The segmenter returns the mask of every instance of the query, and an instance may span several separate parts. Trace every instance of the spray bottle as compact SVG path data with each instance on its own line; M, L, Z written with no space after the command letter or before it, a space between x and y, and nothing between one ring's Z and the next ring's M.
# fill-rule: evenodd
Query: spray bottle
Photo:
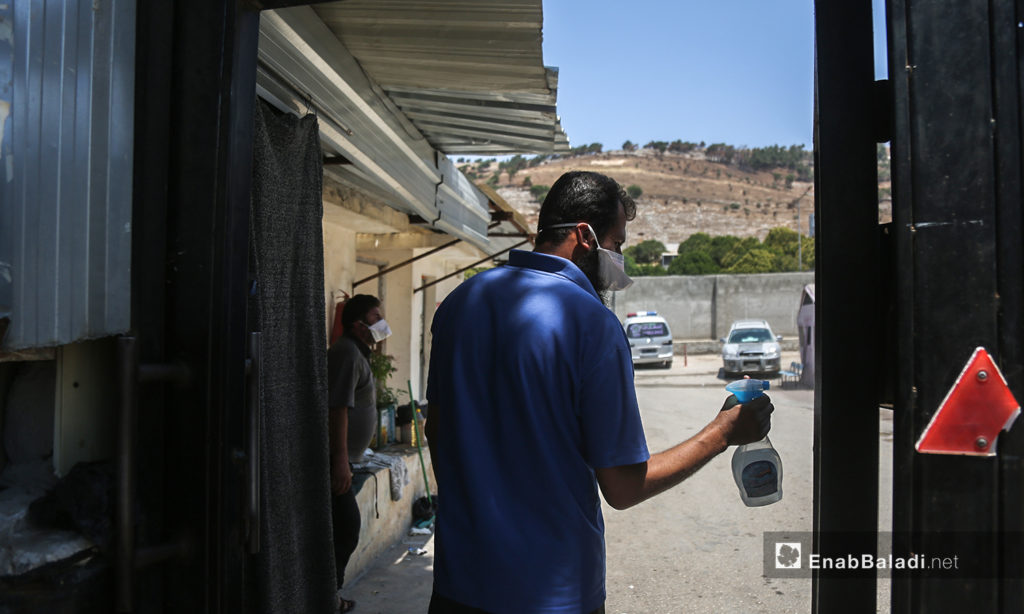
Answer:
M782 497L782 481L783 473L781 459L767 436L761 440L738 446L732 458L732 470L743 501L749 507L763 506L779 501ZM726 390L736 396L738 402L742 404L762 395L771 386L768 381L749 379L744 379L727 384Z

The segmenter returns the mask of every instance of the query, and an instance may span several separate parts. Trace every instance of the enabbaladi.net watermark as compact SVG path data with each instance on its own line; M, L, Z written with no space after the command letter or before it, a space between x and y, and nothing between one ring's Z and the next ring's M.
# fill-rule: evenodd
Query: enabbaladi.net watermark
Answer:
M961 578L966 577L994 577L995 570L990 568L990 559L979 561L963 557L962 553L976 551L970 545L985 537L972 534L931 535L924 539L917 535L894 535L890 533L840 534L824 540L828 545L828 553L813 550L813 533L765 532L764 537L764 577L795 578L809 578L815 574L826 577L856 577L871 576L888 577L894 574L919 574L931 577ZM907 554L894 553L892 546L894 542L903 545L919 545L918 549L906 548Z

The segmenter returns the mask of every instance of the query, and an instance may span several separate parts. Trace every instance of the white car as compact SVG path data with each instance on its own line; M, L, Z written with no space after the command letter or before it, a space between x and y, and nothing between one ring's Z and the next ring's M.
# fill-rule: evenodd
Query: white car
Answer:
M774 335L767 320L741 320L733 323L728 336L721 339L723 345L722 353L725 375L754 374L777 374L780 370L781 350L780 343L783 337Z
M665 368L669 368L672 364L673 354L673 342L670 328L666 320L654 311L642 311L633 313L629 313L623 325L630 345L633 364L659 364Z

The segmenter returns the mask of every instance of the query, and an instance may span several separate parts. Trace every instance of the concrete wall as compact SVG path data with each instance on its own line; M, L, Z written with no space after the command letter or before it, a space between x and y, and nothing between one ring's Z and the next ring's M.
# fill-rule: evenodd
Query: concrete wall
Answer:
M389 547L406 535L412 523L412 506L414 501L426 494L423 472L415 448L402 445L389 448L384 453L403 456L410 481L405 486L400 500L393 502L390 492L390 469L379 469L374 472L375 477L367 477L357 493L356 498L361 517L361 524L359 542L346 568L346 585L351 584ZM428 449L424 447L423 456L431 486L436 490L434 476ZM358 479L365 477L357 474Z
M730 325L734 320L750 318L767 320L777 335L793 336L797 334L796 318L803 287L814 282L814 272L737 275L644 277L636 278L630 288L613 294L613 310L620 319L624 319L629 312L653 310L666 318L676 339L717 339L727 334Z
M334 318L335 292L341 290L350 293L356 270L356 232L335 223L324 220L323 225L324 257L324 270L325 330L329 336Z

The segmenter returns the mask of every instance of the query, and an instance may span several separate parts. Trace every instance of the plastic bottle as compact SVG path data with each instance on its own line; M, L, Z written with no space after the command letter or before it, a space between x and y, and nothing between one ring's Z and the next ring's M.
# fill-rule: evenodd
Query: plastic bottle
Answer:
M781 458L772 446L767 436L761 440L738 446L732 458L732 470L744 504L750 507L767 505L782 500L782 480L783 474ZM733 382L726 386L726 390L734 395L741 404L760 396L771 386L768 381L749 379L744 379Z

